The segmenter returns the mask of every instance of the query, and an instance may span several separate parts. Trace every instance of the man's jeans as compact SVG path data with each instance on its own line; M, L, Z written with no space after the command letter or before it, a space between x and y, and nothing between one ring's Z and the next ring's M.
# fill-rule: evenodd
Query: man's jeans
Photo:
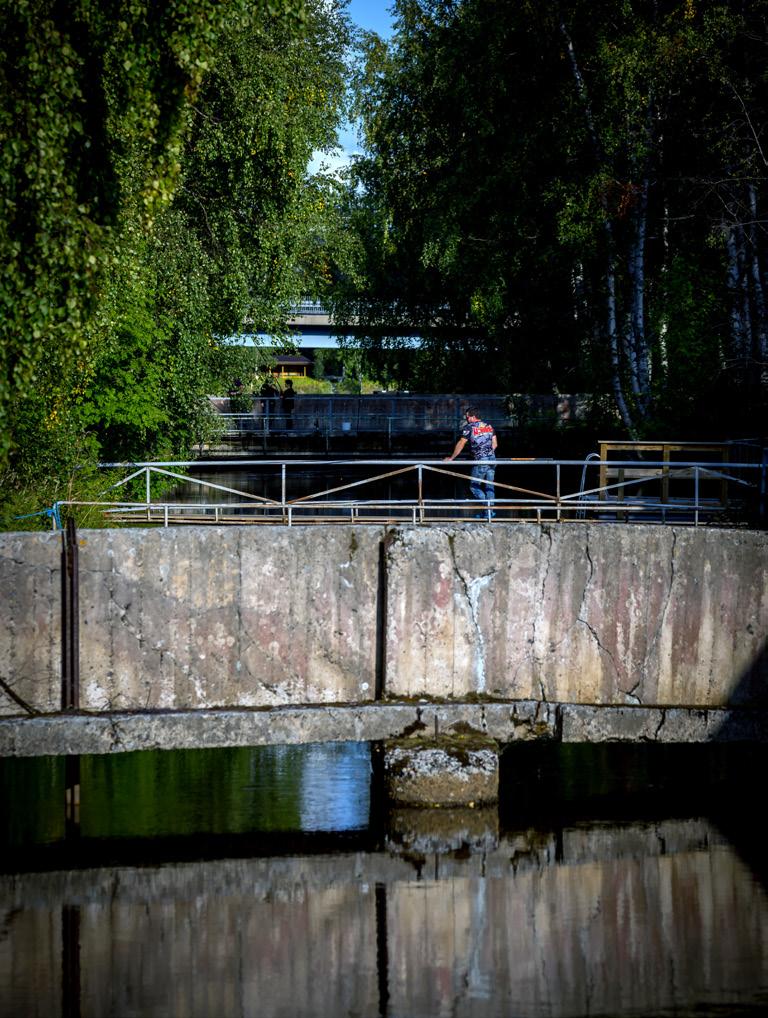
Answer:
M494 499L494 486L495 464L491 463L479 463L473 466L471 473L470 490L473 498L485 501L492 503Z

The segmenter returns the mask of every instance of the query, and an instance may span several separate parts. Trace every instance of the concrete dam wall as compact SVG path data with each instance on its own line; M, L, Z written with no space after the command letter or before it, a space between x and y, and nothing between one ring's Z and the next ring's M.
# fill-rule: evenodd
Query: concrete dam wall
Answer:
M89 712L284 707L339 704L366 705L375 700L528 701L623 708L683 708L764 707L768 698L768 534L750 531L575 523L564 525L511 524L386 528L345 526L134 529L81 531L78 536L80 588L80 708ZM0 633L0 713L6 717L61 709L61 534L52 533L0 534L0 587L5 622Z

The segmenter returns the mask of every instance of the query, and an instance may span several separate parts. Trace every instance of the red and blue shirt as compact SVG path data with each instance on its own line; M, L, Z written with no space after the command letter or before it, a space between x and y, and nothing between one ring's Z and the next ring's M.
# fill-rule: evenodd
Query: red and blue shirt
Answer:
M494 430L491 425L481 420L467 422L461 432L462 438L469 442L471 455L473 459L479 460L494 459L495 455L493 444Z

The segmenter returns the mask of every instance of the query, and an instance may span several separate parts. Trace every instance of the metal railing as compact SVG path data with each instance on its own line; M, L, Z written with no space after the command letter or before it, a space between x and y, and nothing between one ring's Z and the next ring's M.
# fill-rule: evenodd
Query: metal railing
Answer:
M593 455L584 460L497 459L492 500L476 500L469 491L473 461L383 459L314 461L303 460L182 461L102 464L103 469L129 469L129 473L105 489L97 501L57 501L54 527L63 507L88 507L115 523L152 524L313 524L317 523L428 524L468 522L569 521L669 523L699 525L756 523L764 501L766 463L643 462L640 474L637 460L609 462L612 469L624 466L636 469L616 483L588 486L590 474L605 464ZM212 471L230 475L236 470L248 472L251 491L180 471ZM174 492L152 496L158 483L165 489L175 485ZM133 497L120 499L119 495L133 486Z
M340 438L352 438L363 435L380 437L378 447L391 451L395 438L407 435L441 435L445 441L455 441L461 428L453 414L440 415L436 414L420 419L414 419L413 415L369 412L363 415L342 412L330 413L287 413L277 406L266 411L262 409L250 414L226 413L219 415L225 423L225 430L219 442L233 440L244 446L260 445L265 452L273 444L279 447L282 439L304 439L308 444L307 448L318 447L330 453L331 442Z
M291 430L299 434L310 434L319 430L370 431L383 431L387 425L398 431L418 431L426 427L454 432L465 423L453 406L444 404L423 405L414 400L408 409L397 407L392 399L369 397L369 401L378 405L372 408L366 407L359 398L352 396L296 396ZM263 430L284 429L286 425L286 413L279 397L255 397L253 401L253 409L246 411L220 411L217 415L223 422L227 434L259 433ZM488 415L503 421L503 412L495 402L488 410Z
M291 306L290 311L290 316L318 315L326 315L329 313L327 308L322 302L308 299L304 299Z

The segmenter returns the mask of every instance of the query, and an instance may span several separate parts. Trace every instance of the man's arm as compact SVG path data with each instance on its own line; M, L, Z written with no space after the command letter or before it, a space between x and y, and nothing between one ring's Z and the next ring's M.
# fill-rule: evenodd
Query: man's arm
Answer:
M494 432L492 439L492 447L494 452L496 451L498 443L496 434Z
M451 455L444 458L445 462L451 461L457 457L461 452L466 444L467 439L461 437L457 442L455 447Z

